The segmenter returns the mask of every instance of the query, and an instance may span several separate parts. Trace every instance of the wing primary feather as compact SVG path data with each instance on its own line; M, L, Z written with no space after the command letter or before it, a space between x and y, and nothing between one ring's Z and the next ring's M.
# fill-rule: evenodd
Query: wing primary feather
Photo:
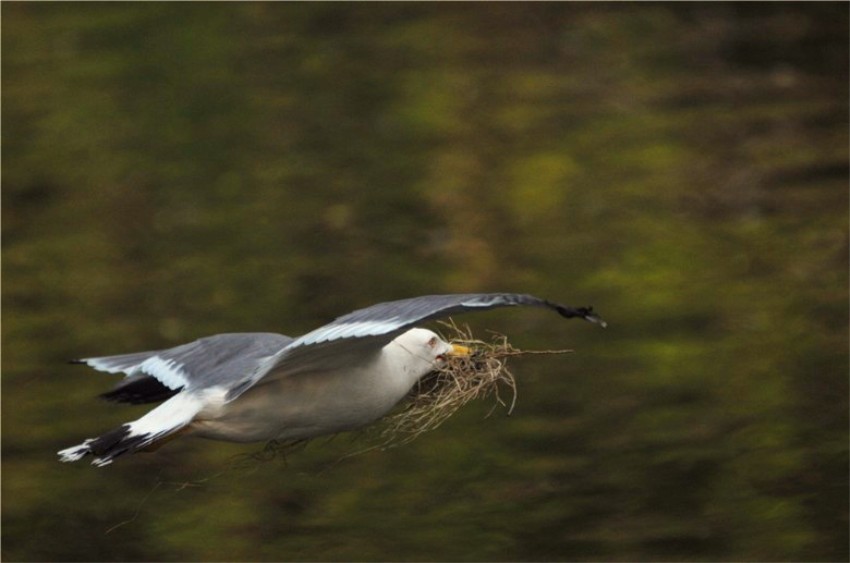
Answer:
M581 318L591 323L600 325L603 329L607 327L607 322L603 320L600 316L593 312L593 307L576 307L576 308L564 306L553 302L545 301L546 305L558 312L562 316L566 318Z

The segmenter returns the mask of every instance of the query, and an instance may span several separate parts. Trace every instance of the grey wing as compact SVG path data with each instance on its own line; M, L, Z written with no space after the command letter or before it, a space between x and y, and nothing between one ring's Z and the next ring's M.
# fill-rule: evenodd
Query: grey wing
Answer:
M502 293L464 294L430 295L377 304L348 314L295 340L289 348L335 340L342 338L379 335L410 327L419 322L465 312L511 306L532 306L549 308L568 318L577 317L606 326L603 320L593 313L592 307L569 307L526 294Z
M101 396L107 399L121 402L138 403L152 402L166 399L183 389L195 389L219 386L230 388L255 371L260 362L265 358L273 355L294 341L291 337L273 333L230 333L207 337L170 349L104 357L88 358L74 361L108 373L123 373L128 376L111 391Z
M530 295L509 293L492 293L488 294L464 294L430 295L382 303L352 312L298 338L285 348L263 362L253 376L231 391L227 398L234 398L262 379L297 373L303 371L346 365L382 348L400 334L420 322L459 313L512 306L531 306L548 308L567 318L580 318L605 326L605 322L593 312L592 307L569 307Z

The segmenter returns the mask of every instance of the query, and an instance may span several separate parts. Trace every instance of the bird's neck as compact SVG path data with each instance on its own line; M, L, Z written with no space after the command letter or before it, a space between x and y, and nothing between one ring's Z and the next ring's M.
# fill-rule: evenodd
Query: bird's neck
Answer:
M431 371L432 367L426 359L417 357L400 343L394 341L383 348L378 360L380 367L374 372L383 380L376 383L387 389L388 393L395 396L395 402L401 400L412 388L422 376Z

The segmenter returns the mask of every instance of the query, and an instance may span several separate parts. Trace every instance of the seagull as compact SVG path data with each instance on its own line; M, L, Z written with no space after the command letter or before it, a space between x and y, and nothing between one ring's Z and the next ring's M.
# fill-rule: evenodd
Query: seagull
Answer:
M588 307L569 307L523 293L472 294L429 295L381 303L349 313L296 339L276 333L227 333L207 337L169 349L76 360L72 361L104 372L125 374L123 381L100 397L120 403L139 404L162 402L145 415L94 438L58 452L61 462L74 462L91 455L95 466L110 465L116 457L140 451L151 451L177 437L188 434L211 439L235 442L252 442L274 440L301 440L357 429L380 419L405 397L420 378L444 364L450 355L469 355L470 349L446 342L429 329L413 327L416 323L465 312L512 306L546 307L566 318L581 318L605 327L605 322Z

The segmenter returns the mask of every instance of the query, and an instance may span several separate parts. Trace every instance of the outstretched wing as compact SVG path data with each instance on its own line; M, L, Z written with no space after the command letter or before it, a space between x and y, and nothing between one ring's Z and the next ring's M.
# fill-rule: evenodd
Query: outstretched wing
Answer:
M424 296L382 303L352 312L298 338L285 348L263 362L252 376L230 391L228 398L233 399L261 380L293 375L300 372L339 367L365 358L379 350L404 331L421 322L460 313L512 306L531 306L548 308L567 318L581 318L605 327L605 322L593 312L591 307L569 307L530 295L509 293L493 293L489 294L457 294Z
M262 359L273 355L293 342L293 338L273 333L230 333L207 337L170 349L104 357L88 358L74 361L108 373L123 373L128 376L111 391L101 396L107 399L121 402L136 403L153 402L163 400L184 389L200 389L219 385L228 388L238 383L254 372Z

